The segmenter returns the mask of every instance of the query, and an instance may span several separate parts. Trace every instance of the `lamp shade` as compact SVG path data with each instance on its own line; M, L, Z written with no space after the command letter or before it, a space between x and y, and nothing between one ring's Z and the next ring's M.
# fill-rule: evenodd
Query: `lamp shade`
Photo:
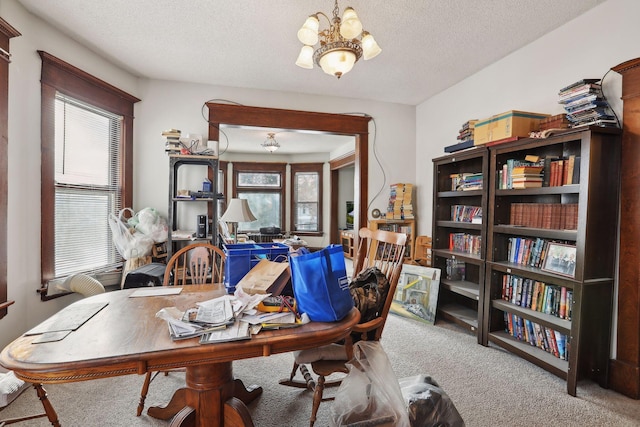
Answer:
M246 199L242 199L234 198L230 202L228 207L225 212L220 219L226 222L232 222L236 223L241 222L251 222L257 219L251 211Z
M306 45L303 46L297 59L295 64L302 68L311 69L313 68L313 55L314 51L311 46Z
M340 33L344 38L349 39L353 39L359 36L363 29L362 24L359 19L354 9L350 7L347 7L344 12L342 20L340 27Z
M306 45L315 45L318 41L319 20L314 16L309 16L303 25L300 29L297 34L299 41Z
M365 31L363 34L362 43L363 55L363 59L366 60L372 59L380 53L381 53L381 49L371 34Z
M319 63L323 71L328 74L333 75L339 78L351 70L356 62L356 55L351 50L343 49L335 49L325 53L320 59Z

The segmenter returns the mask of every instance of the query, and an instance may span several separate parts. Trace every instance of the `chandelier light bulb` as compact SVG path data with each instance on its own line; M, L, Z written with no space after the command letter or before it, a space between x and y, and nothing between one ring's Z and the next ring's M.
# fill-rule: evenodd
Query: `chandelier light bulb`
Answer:
M319 42L318 41L319 21L317 17L313 16L309 16L303 25L300 29L297 34L298 40L305 45L312 46Z
M313 55L314 51L311 46L306 45L303 46L295 63L298 66L302 68L311 69L313 68Z
M362 39L363 59L368 60L373 58L379 54L380 54L382 50L377 43L371 34L365 31L364 30Z
M267 151L272 153L273 152L280 148L280 144L275 140L275 133L268 133L268 136L266 140L261 144L263 148Z
M340 27L340 33L344 38L349 39L353 39L357 37L361 34L363 28L361 23L354 9L350 7L347 7L344 12Z

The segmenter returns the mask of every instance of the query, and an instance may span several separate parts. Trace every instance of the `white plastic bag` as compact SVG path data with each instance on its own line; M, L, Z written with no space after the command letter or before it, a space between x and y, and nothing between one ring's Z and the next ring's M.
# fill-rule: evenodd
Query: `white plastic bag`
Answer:
M152 238L146 236L142 233L138 232L133 229L128 227L123 220L123 215L125 211L134 212L129 208L125 208L120 211L118 216L110 214L108 222L112 232L114 245L122 257L126 260L132 257L144 257L151 253L154 242Z
M156 209L148 207L142 209L129 219L128 224L133 227L138 231L154 240L154 242L158 243L166 241L168 234L168 228L166 220L160 216Z
M354 355L352 360L348 363L349 373L342 381L334 400L330 425L334 427L350 425L370 425L368 421L377 421L381 426L410 427L409 418L398 381L393 371L389 360L379 341L359 341L354 346Z

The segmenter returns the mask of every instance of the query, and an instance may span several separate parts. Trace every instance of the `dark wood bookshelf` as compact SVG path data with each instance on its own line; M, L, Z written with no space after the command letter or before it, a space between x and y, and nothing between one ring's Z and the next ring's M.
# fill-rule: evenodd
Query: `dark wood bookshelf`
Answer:
M497 345L567 380L567 392L575 397L578 379L590 378L605 388L608 384L608 362L610 351L612 309L619 206L620 160L620 129L586 127L567 131L545 139L526 138L513 142L489 147L488 208L485 215L487 225L486 258L482 313L483 345ZM566 157L573 155L580 158L580 172L579 183L561 186L523 189L498 189L499 172L509 159L523 160L525 155ZM524 307L502 299L503 281L506 274L565 288L573 293L570 320ZM574 276L551 273L536 267L509 262L508 253L509 240L515 237L533 239L538 238L575 246L576 258ZM510 208L516 203L578 204L577 228L573 230L515 226L510 223ZM569 353L566 360L529 343L524 335L520 341L509 334L505 318L505 312L567 336Z
M481 325L484 294L486 219L481 224L457 221L452 218L452 206L461 205L481 207L485 219L487 205L488 167L488 150L484 147L478 147L433 159L434 171L432 241L432 265L442 271L438 300L438 308L435 321L446 321L456 324L476 336L479 343L484 341ZM463 233L481 237L480 254L453 251L449 247L450 233ZM481 173L483 180L482 189L458 191L452 188L452 174L463 174L465 173ZM447 277L447 259L465 263L465 277L461 280L453 280Z

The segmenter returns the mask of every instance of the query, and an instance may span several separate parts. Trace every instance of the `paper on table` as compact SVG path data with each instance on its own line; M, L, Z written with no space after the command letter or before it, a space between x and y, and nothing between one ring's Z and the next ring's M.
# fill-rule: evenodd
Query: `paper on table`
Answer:
M157 296L176 295L181 293L182 289L181 287L175 287L159 286L157 287L152 287L142 288L138 289L128 296L131 297L140 297Z

